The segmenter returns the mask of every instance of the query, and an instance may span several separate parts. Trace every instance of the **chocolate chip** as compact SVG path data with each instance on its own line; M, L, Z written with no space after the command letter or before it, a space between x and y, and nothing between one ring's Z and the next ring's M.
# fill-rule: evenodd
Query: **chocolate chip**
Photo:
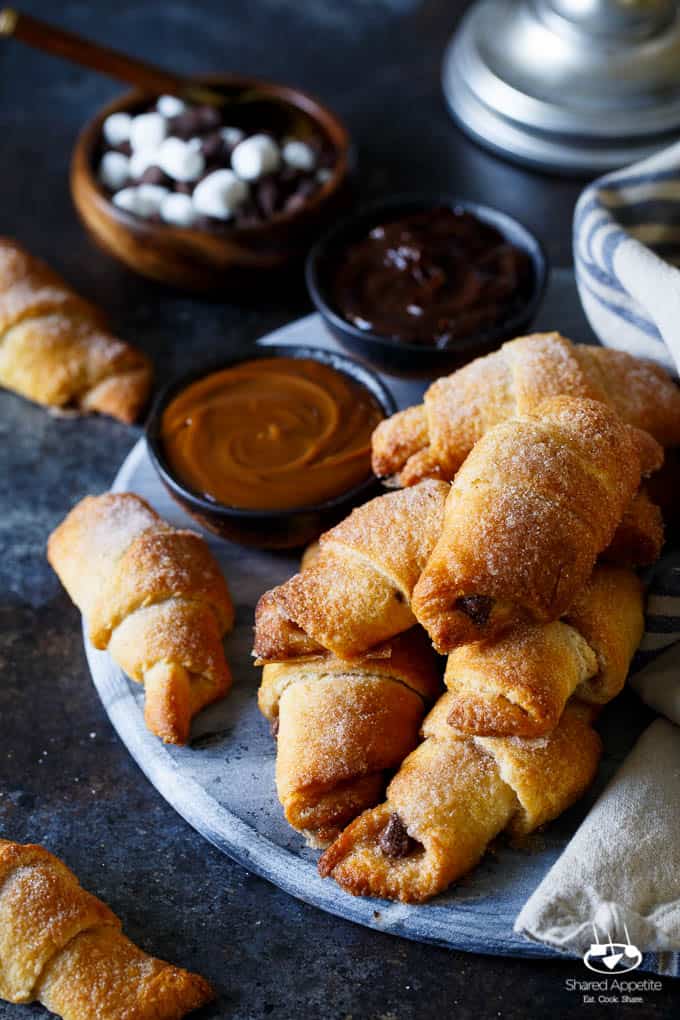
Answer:
M391 812L388 822L381 832L378 839L380 848L385 855L392 858L404 858L415 848L416 843L409 835L399 815Z
M207 216L203 216L197 218L194 222L194 226L198 229L205 230L211 233L220 235L227 234L234 228L234 218L223 219Z
M201 150L207 162L216 161L225 156L223 139L219 133L215 132L202 139Z
M262 216L252 200L248 198L235 212L235 216L234 221L237 227L245 227L259 225L262 221Z
M286 201L284 207L287 212L292 212L301 209L306 203L308 198L317 188L316 182L312 179L308 178L303 178L297 186L294 191Z
M277 716L271 720L270 725L270 731L273 738L276 739L278 738L279 726L279 717Z
M187 140L196 135L201 131L201 118L197 110L190 108L170 119L169 124L170 129L169 133L182 139Z
M286 202L284 208L286 212L296 212L303 208L306 203L306 196L295 193L289 197Z
M171 182L163 171L157 166L152 165L146 169L139 179L140 183L146 183L156 185L161 185L166 186Z
M279 172L279 179L287 185L294 184L296 183L300 176L300 171L295 167L284 165Z
M204 131L212 130L220 126L221 122L221 115L220 110L216 107L206 105L196 107L194 111L198 121L201 130Z
M487 623L493 607L494 600L488 596L479 595L461 597L456 600L455 606L468 616L475 625L482 627Z
M280 190L278 182L275 176L270 175L262 178L257 184L254 190L254 196L257 206L265 217L269 217L273 215L276 210L280 200Z

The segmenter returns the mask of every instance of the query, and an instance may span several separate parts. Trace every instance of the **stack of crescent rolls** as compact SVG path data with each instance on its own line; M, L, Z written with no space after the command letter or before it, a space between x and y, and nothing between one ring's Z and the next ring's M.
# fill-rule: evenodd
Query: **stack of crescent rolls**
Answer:
M592 723L601 707L620 692L643 631L643 586L634 569L657 559L663 540L662 516L645 491L644 481L663 464L663 445L680 444L680 391L662 370L617 352L576 346L556 333L518 339L430 387L423 406L407 409L380 425L374 436L374 469L401 487L362 506L321 538L293 578L263 595L257 608L254 655L263 668L259 701L277 739L276 783L287 820L314 844L326 846L318 868L350 892L417 902L429 899L476 865L498 834L525 835L558 816L583 794L595 775L602 747Z

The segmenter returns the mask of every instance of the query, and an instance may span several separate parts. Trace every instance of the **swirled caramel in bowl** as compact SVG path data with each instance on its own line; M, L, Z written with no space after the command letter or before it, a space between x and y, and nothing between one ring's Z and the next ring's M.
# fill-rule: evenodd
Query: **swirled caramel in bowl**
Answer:
M278 357L251 360L217 371L191 384L169 403L162 415L161 440L168 465L179 482L212 501L241 509L291 509L315 506L337 498L370 477L370 437L384 414L371 393L354 379L314 359Z

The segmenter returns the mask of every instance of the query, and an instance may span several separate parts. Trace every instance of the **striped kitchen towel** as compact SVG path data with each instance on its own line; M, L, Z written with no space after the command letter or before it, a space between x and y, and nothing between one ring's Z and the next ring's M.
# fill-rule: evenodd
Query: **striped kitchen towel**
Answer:
M600 178L584 190L576 206L573 224L573 246L576 279L582 304L592 327L603 344L657 361L676 374L680 374L680 197L680 142L648 159Z
M680 550L667 553L651 570L647 579L648 589L646 612L645 633L638 652L632 665L630 682L644 700L648 700L645 694L647 687L646 677L652 675L661 662L656 660L680 641ZM666 712L672 720L680 725L680 710L675 717ZM678 687L680 693L680 676L678 676ZM649 701L653 708L658 706ZM678 652L680 663L680 646Z
M630 682L644 701L663 715L646 730L544 879L526 902L515 922L515 931L567 953L588 956L595 949L610 953L607 966L644 970L675 977L680 976L680 826L678 822L678 790L680 783L680 551L666 555L655 567L650 578L645 635L635 661ZM594 939L593 925L603 936ZM628 947L630 959L623 954L622 946Z

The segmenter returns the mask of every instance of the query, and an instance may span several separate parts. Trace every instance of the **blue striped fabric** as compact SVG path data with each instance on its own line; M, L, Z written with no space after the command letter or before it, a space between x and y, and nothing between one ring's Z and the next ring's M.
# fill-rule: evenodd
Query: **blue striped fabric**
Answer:
M635 673L680 639L680 550L664 556L652 569L649 580L645 633L639 650L632 665L631 673ZM680 951L644 955L641 969L680 978Z
M645 632L642 643L633 663L631 673L635 673L671 645L680 640L680 550L665 555L652 570L649 583Z
M666 346L651 313L629 294L615 271L615 253L627 239L633 237L667 262L680 267L680 145L677 144L643 162L600 178L584 190L576 206L573 224L573 247L576 278L584 309L602 343L657 360L673 368Z

